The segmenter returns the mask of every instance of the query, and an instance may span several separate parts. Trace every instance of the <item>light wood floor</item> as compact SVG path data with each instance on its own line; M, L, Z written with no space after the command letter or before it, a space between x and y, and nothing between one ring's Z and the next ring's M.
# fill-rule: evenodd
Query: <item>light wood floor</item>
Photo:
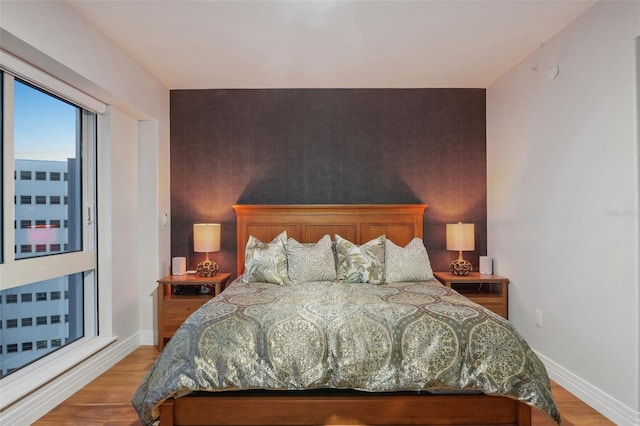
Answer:
M65 401L34 424L39 426L54 425L81 425L85 426L100 425L141 425L134 410L131 405L132 396L136 389L158 354L156 348L151 346L143 346L136 350L119 363ZM568 392L556 384L552 382L552 390L562 416L562 422L563 426L583 425L588 426L592 425L596 426L614 425L612 423ZM554 422L544 414L533 409L533 426L554 426Z

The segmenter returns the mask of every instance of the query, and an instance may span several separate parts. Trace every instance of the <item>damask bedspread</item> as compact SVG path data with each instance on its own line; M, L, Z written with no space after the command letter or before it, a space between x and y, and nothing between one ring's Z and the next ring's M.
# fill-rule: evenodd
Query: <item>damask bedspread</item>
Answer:
M287 389L292 390L326 388L352 389L373 392L404 391L479 390L487 394L509 396L545 411L558 422L559 414L552 397L545 368L527 344L507 321L437 282L399 283L382 285L336 282L313 282L294 285L280 285L257 282L245 283L237 281L189 317L166 346L134 395L133 404L145 424L152 424L158 416L158 405L169 397L182 396L193 391L228 391L244 389Z

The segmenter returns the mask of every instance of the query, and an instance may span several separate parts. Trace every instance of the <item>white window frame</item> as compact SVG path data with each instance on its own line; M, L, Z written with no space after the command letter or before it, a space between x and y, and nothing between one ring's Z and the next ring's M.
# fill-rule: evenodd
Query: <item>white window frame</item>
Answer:
M3 99L10 99L3 106L3 169L2 183L3 225L3 260L0 264L0 290L37 282L52 278L85 272L84 293L84 310L85 336L0 380L0 412L54 379L113 342L115 338L100 333L98 313L98 281L97 234L95 215L95 205L97 198L97 170L96 163L97 143L87 144L81 151L83 168L82 187L82 206L83 247L82 251L15 260L14 251L15 236L13 229L15 211L14 206L15 185L14 181L13 118L14 78L19 78L45 91L95 113L98 117L93 126L86 125L87 121L83 114L83 138L91 132L94 138L99 136L100 123L108 109L103 103L5 52L0 49L0 68L3 72Z

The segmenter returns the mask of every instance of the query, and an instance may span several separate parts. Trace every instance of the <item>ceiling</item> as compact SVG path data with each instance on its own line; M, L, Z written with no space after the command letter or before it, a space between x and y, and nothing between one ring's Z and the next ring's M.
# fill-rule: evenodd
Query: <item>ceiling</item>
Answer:
M187 0L105 1L68 0L74 8L103 32L170 89L243 88L405 88L467 87L486 88L596 2L583 0L564 0L372 1L323 0L277 1L193 1Z

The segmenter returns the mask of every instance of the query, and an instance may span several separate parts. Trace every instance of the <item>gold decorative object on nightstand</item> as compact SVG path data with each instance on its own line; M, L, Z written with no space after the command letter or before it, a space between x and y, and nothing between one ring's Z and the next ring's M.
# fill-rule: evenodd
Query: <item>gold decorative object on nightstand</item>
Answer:
M463 258L462 251L473 251L475 246L474 243L474 224L458 222L457 224L446 224L446 234L447 250L458 251L459 255L458 259L453 261L449 266L449 270L452 274L464 276L470 273L473 269L471 263Z
M220 250L220 240L221 228L220 224L201 223L203 224L193 224L194 246L194 252L205 252L205 259L197 264L196 272L199 276L208 277L215 275L219 269L217 263L209 259L209 252L215 252Z

